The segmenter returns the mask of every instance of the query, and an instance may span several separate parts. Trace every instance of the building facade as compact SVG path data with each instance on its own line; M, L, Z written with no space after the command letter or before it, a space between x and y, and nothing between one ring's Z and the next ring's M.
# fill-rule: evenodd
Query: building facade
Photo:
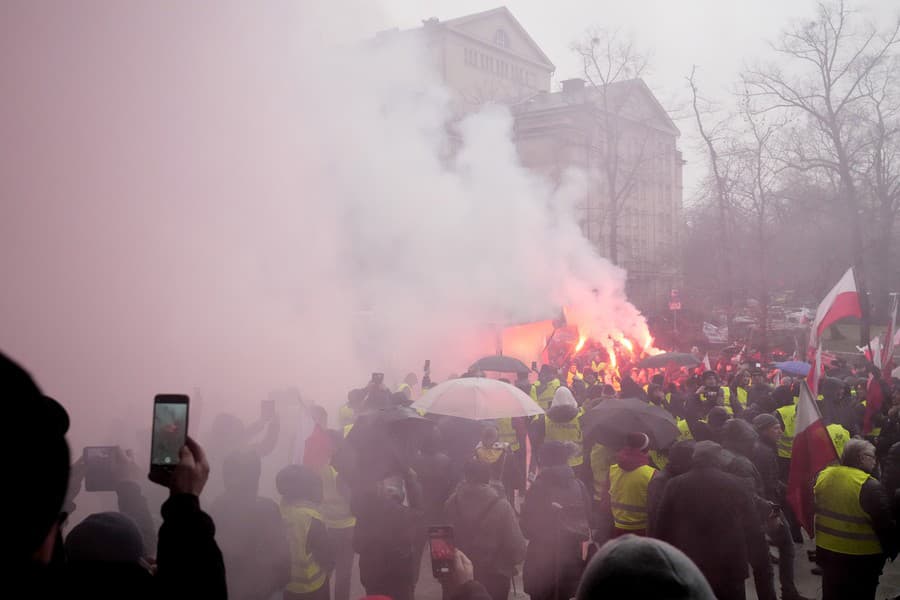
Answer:
M602 88L589 86L579 79L564 81L559 91L551 91L551 79L556 68L507 8L500 8L445 21L428 19L414 32L424 33L433 64L452 93L458 115L476 109L487 101L508 104L515 118L515 140L522 164L558 184L566 170L576 168L587 174L588 190L580 206L582 231L602 255L628 270L628 297L645 311L665 310L670 289L680 286L680 234L682 227L682 156L676 145L680 132L645 83L639 79L618 82Z

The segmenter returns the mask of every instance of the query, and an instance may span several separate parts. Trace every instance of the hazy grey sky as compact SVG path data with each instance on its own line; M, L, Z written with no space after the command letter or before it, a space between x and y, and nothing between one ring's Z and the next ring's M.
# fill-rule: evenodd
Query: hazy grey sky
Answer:
M734 83L743 64L765 56L768 44L790 20L814 15L816 0L561 0L554 2L542 0L396 0L383 0L385 26L414 27L423 19L433 16L443 20L506 5L556 65L555 82L579 75L580 63L570 50L571 42L578 38L590 27L617 29L634 34L641 47L651 54L650 70L645 79L664 105L674 106L688 97L684 78L696 64L702 95L713 97L726 94ZM685 197L689 198L693 185L702 173L702 155L694 152L692 122L679 119L678 124L683 133L681 145L687 159ZM855 0L852 5L884 22L900 11L897 0Z

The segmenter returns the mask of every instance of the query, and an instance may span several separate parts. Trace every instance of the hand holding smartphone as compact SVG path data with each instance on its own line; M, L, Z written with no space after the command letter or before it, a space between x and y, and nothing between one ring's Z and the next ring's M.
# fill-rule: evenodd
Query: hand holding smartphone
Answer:
M114 467L117 452L121 452L117 446L91 446L83 448L84 482L84 489L89 492L102 491L114 491L119 479L116 475Z

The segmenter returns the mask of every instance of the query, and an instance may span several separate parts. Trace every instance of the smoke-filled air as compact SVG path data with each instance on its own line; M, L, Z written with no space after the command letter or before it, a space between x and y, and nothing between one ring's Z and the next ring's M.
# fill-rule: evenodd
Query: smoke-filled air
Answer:
M30 66L19 65L4 121L3 295L0 339L39 375L48 391L65 397L73 408L76 431L88 426L80 408L143 407L156 391L199 390L206 401L249 413L273 389L296 385L306 398L334 408L343 401L348 382L382 370L395 382L430 358L438 375L463 372L475 358L495 351L498 326L557 317L564 306L578 313L580 326L600 340L626 335L643 344L650 339L645 322L624 295L625 273L599 256L577 227L573 211L583 193L584 175L573 170L554 183L520 167L512 140L512 120L508 108L494 104L455 122L451 96L434 71L422 38L415 34L376 40L358 4L347 2L326 11L309 3L271 3L249 11L235 3L210 11L180 5L166 10L104 3L57 9L57 17L22 29L4 43L34 55Z

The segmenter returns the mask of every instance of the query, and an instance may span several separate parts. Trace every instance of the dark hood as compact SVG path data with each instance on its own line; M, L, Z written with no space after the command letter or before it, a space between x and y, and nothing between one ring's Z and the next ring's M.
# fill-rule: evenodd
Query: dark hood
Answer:
M552 406L547 412L547 417L557 423L565 423L571 421L577 415L579 410L577 406L565 405L558 405L556 406Z
M452 510L456 510L463 519L469 521L477 518L484 513L490 503L500 497L497 491L489 484L483 484L469 483L464 481L457 488L455 494L456 498L453 502L454 505Z
M565 465L550 467L542 467L536 481L543 481L551 485L562 487L566 485L571 481L575 479L574 472L570 466Z
M600 597L615 598L663 598L667 600L715 600L715 596L704 576L693 562L684 553L672 546L659 540L629 534L606 543L586 567L575 600L587 600Z
M693 454L695 447L695 442L692 440L684 440L675 443L668 451L669 461L666 467L666 472L673 476L681 475L688 472L691 468L693 464Z

